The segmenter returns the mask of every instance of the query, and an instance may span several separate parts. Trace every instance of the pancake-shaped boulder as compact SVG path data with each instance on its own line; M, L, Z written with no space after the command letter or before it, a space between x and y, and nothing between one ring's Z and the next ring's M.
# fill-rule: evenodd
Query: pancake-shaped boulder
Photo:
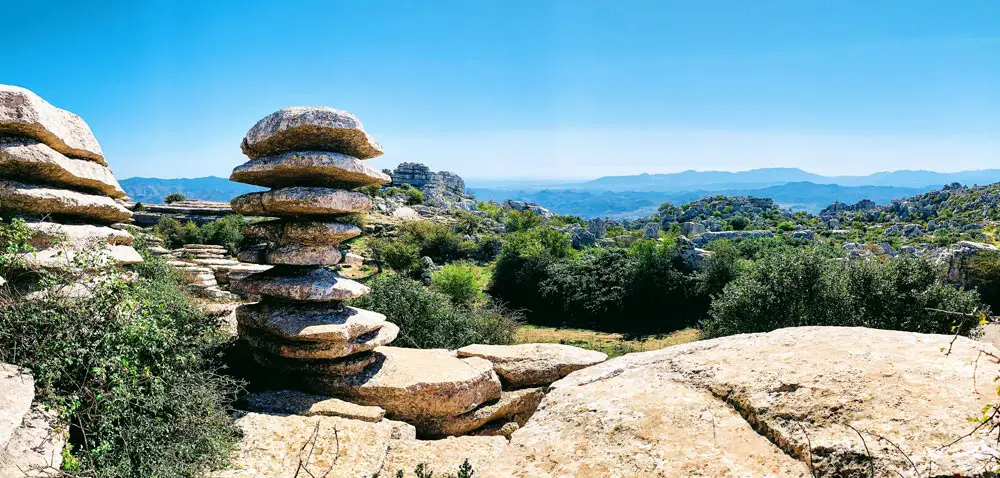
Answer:
M230 181L274 188L294 186L313 186L352 189L364 186L385 184L391 182L391 177L384 173L368 166L362 161L354 157L342 154L322 151L291 151L282 154L262 157L255 159L236 167L231 174Z
M102 150L88 125L78 116L68 111L57 108L29 90L20 87L8 85L0 85L0 135L9 136L26 136L42 142L64 155L94 161L106 166Z
M8 137L0 139L0 175L6 178L38 182L95 192L114 198L124 197L125 193L111 171L107 166L89 160L70 158L56 151L47 145L36 140L27 138Z
M273 335L283 340L296 341L329 342L347 342L370 332L377 330L387 322L385 316L379 313L347 306L333 305L325 303L287 303L272 304L268 302L240 305L236 310L236 316L240 325Z
M45 186L27 184L0 179L0 211L39 216L50 216L105 223L130 222L132 216L130 211L109 197L88 194Z
M252 159L295 150L318 150L335 152L352 156L361 159L369 159L383 154L383 148L367 134L358 118L349 112L327 107L289 107L276 111L257 122L246 134L241 145L243 152Z
M324 268L308 268L280 266L267 271L247 276L231 282L231 289L249 295L258 295L298 301L341 301L359 297L369 292L369 288L355 281L341 276L332 270Z
M312 187L289 187L269 191L248 193L232 199L231 203L234 213L253 216L267 216L301 218L359 214L367 213L372 207L372 200L363 193L328 188Z

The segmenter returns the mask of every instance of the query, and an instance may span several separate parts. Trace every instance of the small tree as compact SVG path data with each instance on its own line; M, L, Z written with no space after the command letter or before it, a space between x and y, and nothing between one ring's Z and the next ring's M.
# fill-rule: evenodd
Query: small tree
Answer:
M169 204L180 201L184 201L187 199L185 195L181 193L176 192L167 195L163 199L164 203Z

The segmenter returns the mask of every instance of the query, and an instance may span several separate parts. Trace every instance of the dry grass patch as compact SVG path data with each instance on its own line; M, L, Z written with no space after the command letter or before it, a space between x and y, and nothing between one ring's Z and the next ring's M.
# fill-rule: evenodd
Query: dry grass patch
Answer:
M662 349L671 346L695 341L699 339L699 331L693 328L683 329L669 334L632 339L626 339L621 334L609 333L580 329L558 328L525 325L519 328L516 338L516 343L560 343L603 352L613 357L628 353Z

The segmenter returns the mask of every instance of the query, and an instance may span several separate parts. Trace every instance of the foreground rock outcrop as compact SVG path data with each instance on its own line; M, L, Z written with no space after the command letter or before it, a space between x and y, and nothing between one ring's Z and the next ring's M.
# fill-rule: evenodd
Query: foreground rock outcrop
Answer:
M31 375L24 370L7 364L0 364L0 477L41 477L58 475L62 459L61 453L65 443L65 434L54 429L55 417L41 405L33 405L34 393L34 381Z
M53 106L27 89L0 84L0 212L25 218L33 235L29 240L36 251L21 255L28 268L58 271L72 271L109 264L128 264L141 262L141 257L132 247L132 238L128 233L106 227L113 224L131 222L131 212L122 205L125 194L106 163L100 147L87 125L79 116Z
M981 413L984 406L997 402L994 378L1000 375L1000 365L980 350L996 355L999 351L987 344L954 337L856 328L806 327L715 339L620 357L571 374L554 384L531 420L516 433L496 463L479 475L484 477L627 476L800 477L819 476L980 476L999 450L996 437L966 420Z

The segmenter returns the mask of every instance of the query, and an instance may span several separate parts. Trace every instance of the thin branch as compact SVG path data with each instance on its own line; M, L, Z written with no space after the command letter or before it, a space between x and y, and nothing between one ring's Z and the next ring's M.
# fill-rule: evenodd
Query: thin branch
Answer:
M909 463L915 472L915 476L919 476L919 469L911 459L900 447L890 440L880 435L870 431L867 432L872 435L881 440L885 441L891 445L904 456L904 457Z
M808 464L810 471L811 475L815 478L819 477L818 476L814 467L813 461L811 440L804 426L800 422L796 421L796 423L802 431L805 436L807 441L808 453Z
M875 478L875 473L874 460L872 456L868 446L861 432L851 425L849 423L844 425L856 432L862 442L869 460L870 466L870 478Z

